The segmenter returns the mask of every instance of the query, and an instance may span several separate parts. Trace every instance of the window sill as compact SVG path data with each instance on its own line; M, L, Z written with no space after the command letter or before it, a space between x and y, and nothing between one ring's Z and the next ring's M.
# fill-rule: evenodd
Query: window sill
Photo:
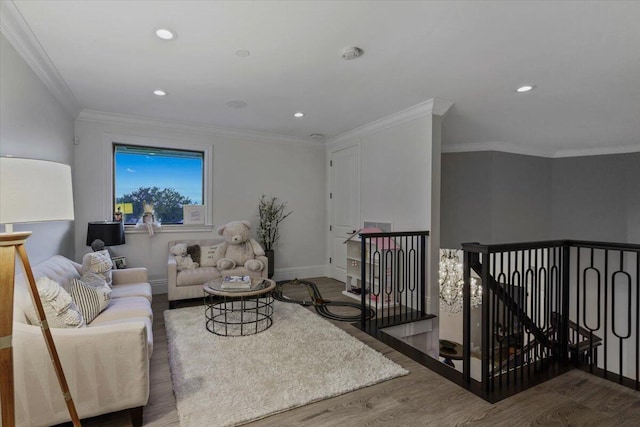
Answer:
M188 233L195 232L193 233L205 232L209 233L214 231L215 225L175 225L163 225L159 228L154 228L154 233L158 234L167 233ZM125 226L125 234L148 234L147 228L138 228L135 226Z

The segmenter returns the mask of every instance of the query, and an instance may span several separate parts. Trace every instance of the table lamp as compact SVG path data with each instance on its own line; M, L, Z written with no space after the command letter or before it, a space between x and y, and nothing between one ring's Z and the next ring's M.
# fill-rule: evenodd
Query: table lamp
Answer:
M70 166L48 161L8 157L0 157L0 224L4 224L4 232L0 234L0 402L2 406L2 426L15 426L12 331L13 327L13 306L16 254L21 261L46 345L56 373L61 390L74 426L81 426L45 315L25 248L25 242L32 233L28 231L13 232L13 223L19 223L74 220L72 184Z
M101 240L104 244L105 247L120 245L125 244L125 235L123 223L120 221L97 221L88 223L86 245L93 247L94 240Z

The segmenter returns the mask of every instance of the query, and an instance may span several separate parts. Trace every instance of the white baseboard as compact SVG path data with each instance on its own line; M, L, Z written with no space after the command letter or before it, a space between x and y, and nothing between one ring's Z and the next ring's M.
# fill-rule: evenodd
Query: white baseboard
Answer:
M313 266L301 267L282 269L275 269L274 274L272 280L276 281L287 280L298 278L300 279L318 277L322 277L326 276L326 265L319 265L317 266Z

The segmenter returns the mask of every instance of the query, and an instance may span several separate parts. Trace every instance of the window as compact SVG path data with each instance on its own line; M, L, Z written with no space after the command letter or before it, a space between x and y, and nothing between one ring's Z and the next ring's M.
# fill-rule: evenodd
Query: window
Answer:
M183 205L204 205L204 152L120 144L113 144L113 176L114 212L121 212L125 224L132 225L142 222L145 212L152 209L155 221L165 224L183 224Z

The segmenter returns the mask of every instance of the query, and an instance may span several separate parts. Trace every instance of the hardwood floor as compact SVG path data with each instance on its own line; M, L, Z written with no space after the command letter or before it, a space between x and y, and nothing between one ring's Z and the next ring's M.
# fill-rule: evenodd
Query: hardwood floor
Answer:
M446 426L531 426L554 425L579 426L640 426L640 393L581 371L575 370L495 404L490 404L346 323L332 322L410 371L409 375L269 417L246 425L251 426ZM151 361L151 383L149 404L144 408L144 425L158 427L179 425L167 356L167 343L163 313L168 307L167 295L154 295L154 351ZM84 426L130 426L128 411L124 411L82 421ZM312 279L319 287L324 298L330 300L349 299L340 294L344 284L327 278ZM291 288L284 291L293 298L309 299L305 288ZM180 306L200 304L200 301L189 301Z

